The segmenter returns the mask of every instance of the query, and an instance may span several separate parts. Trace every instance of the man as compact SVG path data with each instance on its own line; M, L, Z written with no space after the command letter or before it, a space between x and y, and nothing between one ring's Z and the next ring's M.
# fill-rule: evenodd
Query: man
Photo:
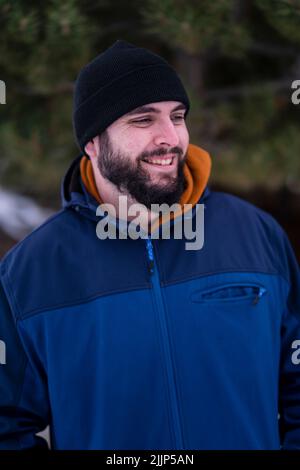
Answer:
M178 75L161 57L123 41L118 41L82 70L76 82L74 109L74 127L81 154L72 164L64 180L62 189L63 209L31 234L6 255L1 264L1 340L5 346L0 372L0 446L5 449L37 447L45 443L36 434L50 424L52 449L300 449L300 293L299 269L285 233L272 217L248 203L230 195L209 191L210 156L203 150L190 144L185 119L190 102ZM186 249L186 232L177 237L178 221L192 221L196 232L203 229L203 219L197 220L197 212L204 207L204 243L199 249ZM152 204L178 204L181 211L158 213ZM140 206L141 218L138 225L131 208L135 203ZM140 224L140 236L131 237L128 228L133 225L136 229ZM167 224L170 237L163 237L163 229ZM122 196L127 201L125 210L120 203Z

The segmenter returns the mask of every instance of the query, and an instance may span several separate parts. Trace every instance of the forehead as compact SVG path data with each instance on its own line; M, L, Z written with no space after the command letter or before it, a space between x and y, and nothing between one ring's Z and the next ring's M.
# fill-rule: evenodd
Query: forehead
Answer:
M177 101L163 101L165 102L160 102L148 103L144 105L138 107L125 114L122 118L126 118L134 115L146 113L154 113L159 114L165 112L172 112L180 110L186 110L186 106L182 103Z

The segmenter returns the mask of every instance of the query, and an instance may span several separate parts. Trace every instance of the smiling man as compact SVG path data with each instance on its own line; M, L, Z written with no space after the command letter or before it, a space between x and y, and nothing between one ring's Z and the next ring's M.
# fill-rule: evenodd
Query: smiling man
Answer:
M185 120L186 106L177 102L170 101L166 102L151 103L146 106L141 106L119 118L104 131L101 136L97 136L85 146L86 153L90 156L97 186L102 200L117 206L119 195L124 194L128 195L130 203L141 203L151 210L151 204L161 204L166 203L170 205L179 201L185 187L185 179L183 170L188 146L189 138Z
M123 41L118 41L82 69L77 79L74 96L74 131L81 153L72 163L62 183L63 209L21 242L2 260L0 274L0 342L5 345L5 357L0 364L0 447L6 449L27 449L46 445L37 433L50 424L52 449L239 449L250 450L300 449L300 304L299 268L285 233L272 217L248 203L228 194L208 190L211 159L206 151L190 143L186 120L190 105L184 86L173 68L158 55ZM197 250L186 250L186 231L178 237L178 221L185 219L197 227L197 212L205 205L205 245ZM133 205L141 205L146 222L146 237L125 237ZM108 220L119 236L98 238L97 226L107 215L98 215L99 205L115 210ZM180 210L159 219L154 204L178 205ZM154 237L147 224L153 217L159 225ZM162 237L165 220L169 223L170 237ZM126 211L120 211L120 198L127 198Z

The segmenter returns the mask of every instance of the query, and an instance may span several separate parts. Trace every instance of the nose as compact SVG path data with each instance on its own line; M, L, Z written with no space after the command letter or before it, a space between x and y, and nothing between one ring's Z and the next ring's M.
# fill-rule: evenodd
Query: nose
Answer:
M176 127L175 126L171 120L167 120L163 122L161 121L157 124L157 128L154 139L154 143L158 146L165 144L172 147L178 145L179 143L179 138Z

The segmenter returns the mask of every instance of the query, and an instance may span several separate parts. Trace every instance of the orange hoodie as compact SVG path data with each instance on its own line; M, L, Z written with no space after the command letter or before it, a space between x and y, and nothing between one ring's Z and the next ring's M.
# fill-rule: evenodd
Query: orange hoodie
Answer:
M184 173L187 183L187 187L183 193L180 200L180 204L183 210L174 214L174 217L179 216L184 210L183 204L190 204L193 206L198 202L205 188L210 175L211 165L211 160L209 154L204 150L199 147L189 143L187 154L187 158L184 167ZM83 156L80 162L80 169L82 181L89 192L96 200L100 205L103 201L101 199L96 186L92 166L90 160L85 156ZM160 223L165 222L166 219L161 219Z

